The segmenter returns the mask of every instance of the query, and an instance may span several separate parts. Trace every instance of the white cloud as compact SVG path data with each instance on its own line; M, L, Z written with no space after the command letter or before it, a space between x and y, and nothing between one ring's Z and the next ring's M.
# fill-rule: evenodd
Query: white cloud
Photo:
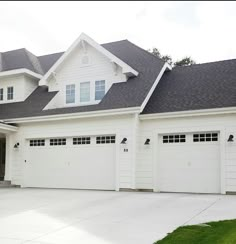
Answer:
M68 2L0 2L0 27L1 31L0 46L0 51L4 51L24 47L38 55L65 50L78 36L81 32L85 32L97 41L101 43L123 39L128 39L146 49L154 46L159 48L163 54L170 54L176 59L180 58L186 55L190 55L199 62L203 62L231 58L236 58L236 46L235 48L236 35L234 30L236 21L236 3L232 2L118 2Z

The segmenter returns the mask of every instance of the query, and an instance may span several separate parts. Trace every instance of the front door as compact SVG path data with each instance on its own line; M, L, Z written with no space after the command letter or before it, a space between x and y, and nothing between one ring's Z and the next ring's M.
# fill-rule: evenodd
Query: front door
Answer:
M6 142L5 138L0 138L0 180L4 180L5 172L5 162Z

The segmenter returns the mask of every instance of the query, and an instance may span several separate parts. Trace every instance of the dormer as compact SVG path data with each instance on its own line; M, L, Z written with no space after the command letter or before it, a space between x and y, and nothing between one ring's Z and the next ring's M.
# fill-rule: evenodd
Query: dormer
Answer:
M39 79L43 76L37 74L26 69L18 69L20 70L16 70L6 71L0 72L0 104L19 102L23 101L37 88Z
M126 82L130 76L137 76L138 72L86 35L82 33L80 36L72 45L56 62L40 81L39 85L48 85L49 91L59 91L52 101L46 106L46 109L75 106L91 105L99 103L114 83L122 82Z

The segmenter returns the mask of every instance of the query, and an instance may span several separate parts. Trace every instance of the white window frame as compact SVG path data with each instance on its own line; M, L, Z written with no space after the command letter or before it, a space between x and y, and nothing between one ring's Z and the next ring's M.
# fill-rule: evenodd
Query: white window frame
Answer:
M94 95L95 101L101 101L105 95L106 93L106 81L104 80L96 80L95 83L95 93ZM99 92L104 92L104 95L100 98L97 99L96 97L96 93ZM102 84L96 84L100 82L104 82L104 84L100 85ZM104 90L101 89L101 87L102 89L104 85ZM98 87L98 91L97 89Z
M75 103L75 99L76 95L75 96L76 91L76 87L75 84L67 84L66 86L66 90L65 92L66 98L65 100L66 104L73 104Z
M3 101L4 99L4 89L2 88L0 88L0 101Z
M80 103L84 104L85 103L90 103L91 101L91 83L90 81L86 81L84 82L80 82L79 92L80 96L80 100L79 98ZM87 100L81 100L83 96L83 91L84 93L83 89L85 90L86 89L81 87L85 84L88 84L88 91L85 91L88 92L89 99Z
M14 87L12 86L8 87L7 88L7 100L14 100Z

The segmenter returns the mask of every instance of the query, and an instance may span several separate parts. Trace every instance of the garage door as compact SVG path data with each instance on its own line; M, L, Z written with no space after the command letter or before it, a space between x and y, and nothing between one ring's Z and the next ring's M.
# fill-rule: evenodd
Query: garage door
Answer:
M215 132L208 132L204 133L200 133L182 134L167 134L159 136L158 165L159 163L160 190L166 192L182 192L205 193L220 193L220 157L219 134Z
M100 136L93 136L66 138L33 139L27 141L28 154L25 164L24 187L39 187L62 188L91 189L115 190L115 135L102 135Z

